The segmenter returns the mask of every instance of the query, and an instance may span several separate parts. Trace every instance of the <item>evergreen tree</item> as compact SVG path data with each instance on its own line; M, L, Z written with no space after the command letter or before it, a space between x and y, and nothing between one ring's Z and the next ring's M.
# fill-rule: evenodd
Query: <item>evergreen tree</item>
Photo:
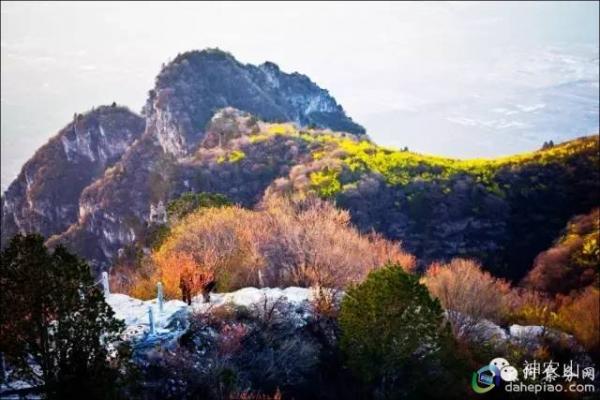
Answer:
M228 198L222 194L202 192L201 193L185 192L178 198L170 202L167 207L169 222L180 220L192 212L200 208L221 207L228 206L232 204Z
M455 359L451 359L452 339L449 330L445 327L443 311L438 301L431 298L425 286L421 285L417 277L404 271L400 266L391 265L370 273L366 281L348 291L342 302L339 320L341 331L340 345L351 370L366 383L370 392L365 396L390 399L417 398L443 398L450 393L460 393L460 389L453 387L450 392L448 386L461 379L451 376L460 368Z
M84 395L88 399L115 398L119 371L119 356L109 355L107 345L115 341L123 328L123 323L113 318L113 312L104 299L103 293L94 283L88 265L59 245L52 253L44 245L44 238L38 235L16 235L1 255L0 280L2 290L0 297L0 351L4 354L7 364L14 368L14 374L40 388L45 397L54 399L79 398Z

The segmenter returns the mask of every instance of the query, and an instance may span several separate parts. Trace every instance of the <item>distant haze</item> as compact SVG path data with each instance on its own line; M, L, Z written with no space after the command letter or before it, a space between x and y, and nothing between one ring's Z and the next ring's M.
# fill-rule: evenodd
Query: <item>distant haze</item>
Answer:
M1 2L1 183L3 192L29 157L72 118L72 114L115 101L139 112L161 64L188 50L215 47L231 52L239 61L249 63L276 62L285 72L300 71L331 92L353 119L366 127L369 135L379 144L456 157L494 156L536 149L546 140L562 141L598 131L599 111L598 2L422 3L97 3L37 3Z

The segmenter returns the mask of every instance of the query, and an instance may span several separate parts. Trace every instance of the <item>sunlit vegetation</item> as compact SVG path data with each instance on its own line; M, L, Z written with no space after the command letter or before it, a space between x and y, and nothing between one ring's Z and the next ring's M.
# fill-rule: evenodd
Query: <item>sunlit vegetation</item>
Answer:
M436 264L430 266L423 280L432 295L439 300L448 313L449 319L456 337L472 334L471 330L483 319L497 321L501 319L506 311L504 298L510 291L510 286L506 281L493 277L490 273L483 271L476 261L461 259L455 259L446 265Z
M269 124L266 130L267 135L272 135L297 134L297 130L294 126L294 125L287 123L272 123L274 124Z
M158 250L154 251L144 267L139 268L144 272L135 278L135 284L128 290L143 298L154 296L154 288L157 281L163 281L166 295L171 298L180 297L179 280L184 268L215 275L218 290L228 291L248 286L308 286L317 285L342 288L365 277L368 272L388 262L398 262L409 269L415 266L414 257L402 251L397 243L391 242L373 234L365 235L358 232L349 223L348 212L338 210L327 202L312 198L297 204L275 196L265 202L261 210L253 211L234 206L203 209L190 214L172 227L169 236Z
M571 332L587 349L597 356L600 356L600 289L596 286L591 285L580 293L574 296L562 297L557 312L557 321L555 326L567 332Z
M479 328L478 324L485 319L501 324L537 325L570 333L590 352L596 353L600 351L599 327L600 315L600 290L593 284L582 290L565 295L554 295L550 292L546 292L511 286L508 282L494 277L472 260L455 259L446 265L435 264L430 267L422 279L432 295L439 300L448 314L456 338L469 340Z
M443 181L454 175L463 174L468 174L472 176L479 182L489 187L494 191L502 194L505 189L493 181L494 174L503 167L517 166L532 163L543 165L553 162L559 162L575 154L597 149L597 141L593 138L569 142L561 146L555 146L546 150L493 159L481 159L461 160L424 155L405 151L401 151L384 148L365 140L358 141L348 138L341 138L326 142L331 156L342 158L346 167L352 172L375 172L384 176L386 181L392 185L405 185L414 180L427 181ZM322 159L326 157L321 149L314 158ZM339 148L343 152L336 152Z
M259 134L249 136L250 142L259 138L265 141L278 137L285 137L306 143L312 158L292 167L286 183L278 186L300 198L308 193L335 200L338 206L350 210L354 223L362 230L374 229L391 238L403 240L406 248L418 255L424 263L460 256L477 259L494 274L516 281L525 275L537 253L548 248L572 214L586 212L597 203L593 194L600 176L598 169L598 138L594 136L574 140L532 152L493 159L479 159L463 160L432 156L381 147L363 138L313 129L298 130L289 124L264 125Z
M572 334L585 349L593 354L600 355L600 291L597 286L591 285L580 292L573 292L569 295L557 295L553 297L547 293L522 289L515 289L505 300L508 304L508 313L506 317L509 322L525 325L538 325L563 331Z
M222 163L226 162L231 163L235 163L240 161L244 159L246 155L243 151L238 150L235 150L228 152L225 154L218 157L217 158L217 163Z
M261 141L273 136L281 136L298 137L308 142L320 144L313 152L313 159L318 160L329 158L341 159L348 170L355 173L374 172L383 175L388 183L394 185L405 185L415 180L428 181L443 181L456 174L468 174L477 180L501 194L506 188L500 187L493 179L495 174L500 168L530 164L543 165L550 163L558 163L576 154L587 153L590 158L598 157L592 153L598 149L597 137L589 137L571 141L560 145L548 147L538 151L490 159L455 159L422 154L379 146L365 139L358 139L347 135L311 129L300 130L291 124L267 124L265 129L249 137L252 142ZM331 190L341 191L342 185L329 185L325 187L315 184L312 188L325 197L331 196ZM323 173L332 176L330 172Z
M311 185L316 192L323 197L330 197L334 195L341 190L341 185L339 179L339 173L336 169L330 168L325 168L325 169L313 172L309 176Z
M552 248L538 255L531 270L523 281L523 285L539 290L554 293L568 293L573 290L579 290L591 284L598 283L598 263L600 259L600 248L598 243L600 236L600 209L595 209L591 213L573 218L568 225L565 233Z

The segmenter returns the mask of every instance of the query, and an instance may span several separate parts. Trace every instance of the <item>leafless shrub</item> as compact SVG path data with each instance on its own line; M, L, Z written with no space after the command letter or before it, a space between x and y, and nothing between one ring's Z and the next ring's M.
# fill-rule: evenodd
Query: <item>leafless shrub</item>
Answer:
M349 212L338 209L329 202L315 198L307 198L297 201L272 195L262 203L260 209L252 211L235 206L203 210L190 215L171 228L171 235L151 257L155 270L144 273L129 292L145 292L149 288L154 288L157 281L162 281L165 289L165 295L170 298L179 297L180 278L183 270L190 269L215 278L218 290L232 290L249 286L287 286L294 285L306 287L317 285L324 287L344 288L349 284L363 280L369 272L388 263L398 264L409 270L415 266L415 258L402 250L399 243L386 240L377 234L361 234L350 223Z
M455 336L459 337L469 333L483 319L497 320L502 316L505 308L504 298L510 291L510 285L505 281L495 278L490 274L482 270L480 265L476 261L461 259L454 259L446 265L437 264L430 266L423 280L432 295L440 300L441 304L447 311Z

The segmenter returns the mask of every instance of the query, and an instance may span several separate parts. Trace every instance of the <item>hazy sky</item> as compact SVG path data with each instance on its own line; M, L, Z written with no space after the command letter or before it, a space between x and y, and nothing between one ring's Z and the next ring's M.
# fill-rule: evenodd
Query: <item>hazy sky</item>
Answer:
M186 50L216 47L229 51L242 62L261 63L269 59L286 71L304 73L322 87L327 88L357 122L364 124L376 142L455 156L493 155L536 148L539 132L545 134L573 119L586 122L576 126L566 137L582 135L597 130L598 55L599 13L598 2L422 3L175 3L1 3L1 124L2 190L12 181L25 160L71 119L74 112L115 101L139 112L161 64Z

